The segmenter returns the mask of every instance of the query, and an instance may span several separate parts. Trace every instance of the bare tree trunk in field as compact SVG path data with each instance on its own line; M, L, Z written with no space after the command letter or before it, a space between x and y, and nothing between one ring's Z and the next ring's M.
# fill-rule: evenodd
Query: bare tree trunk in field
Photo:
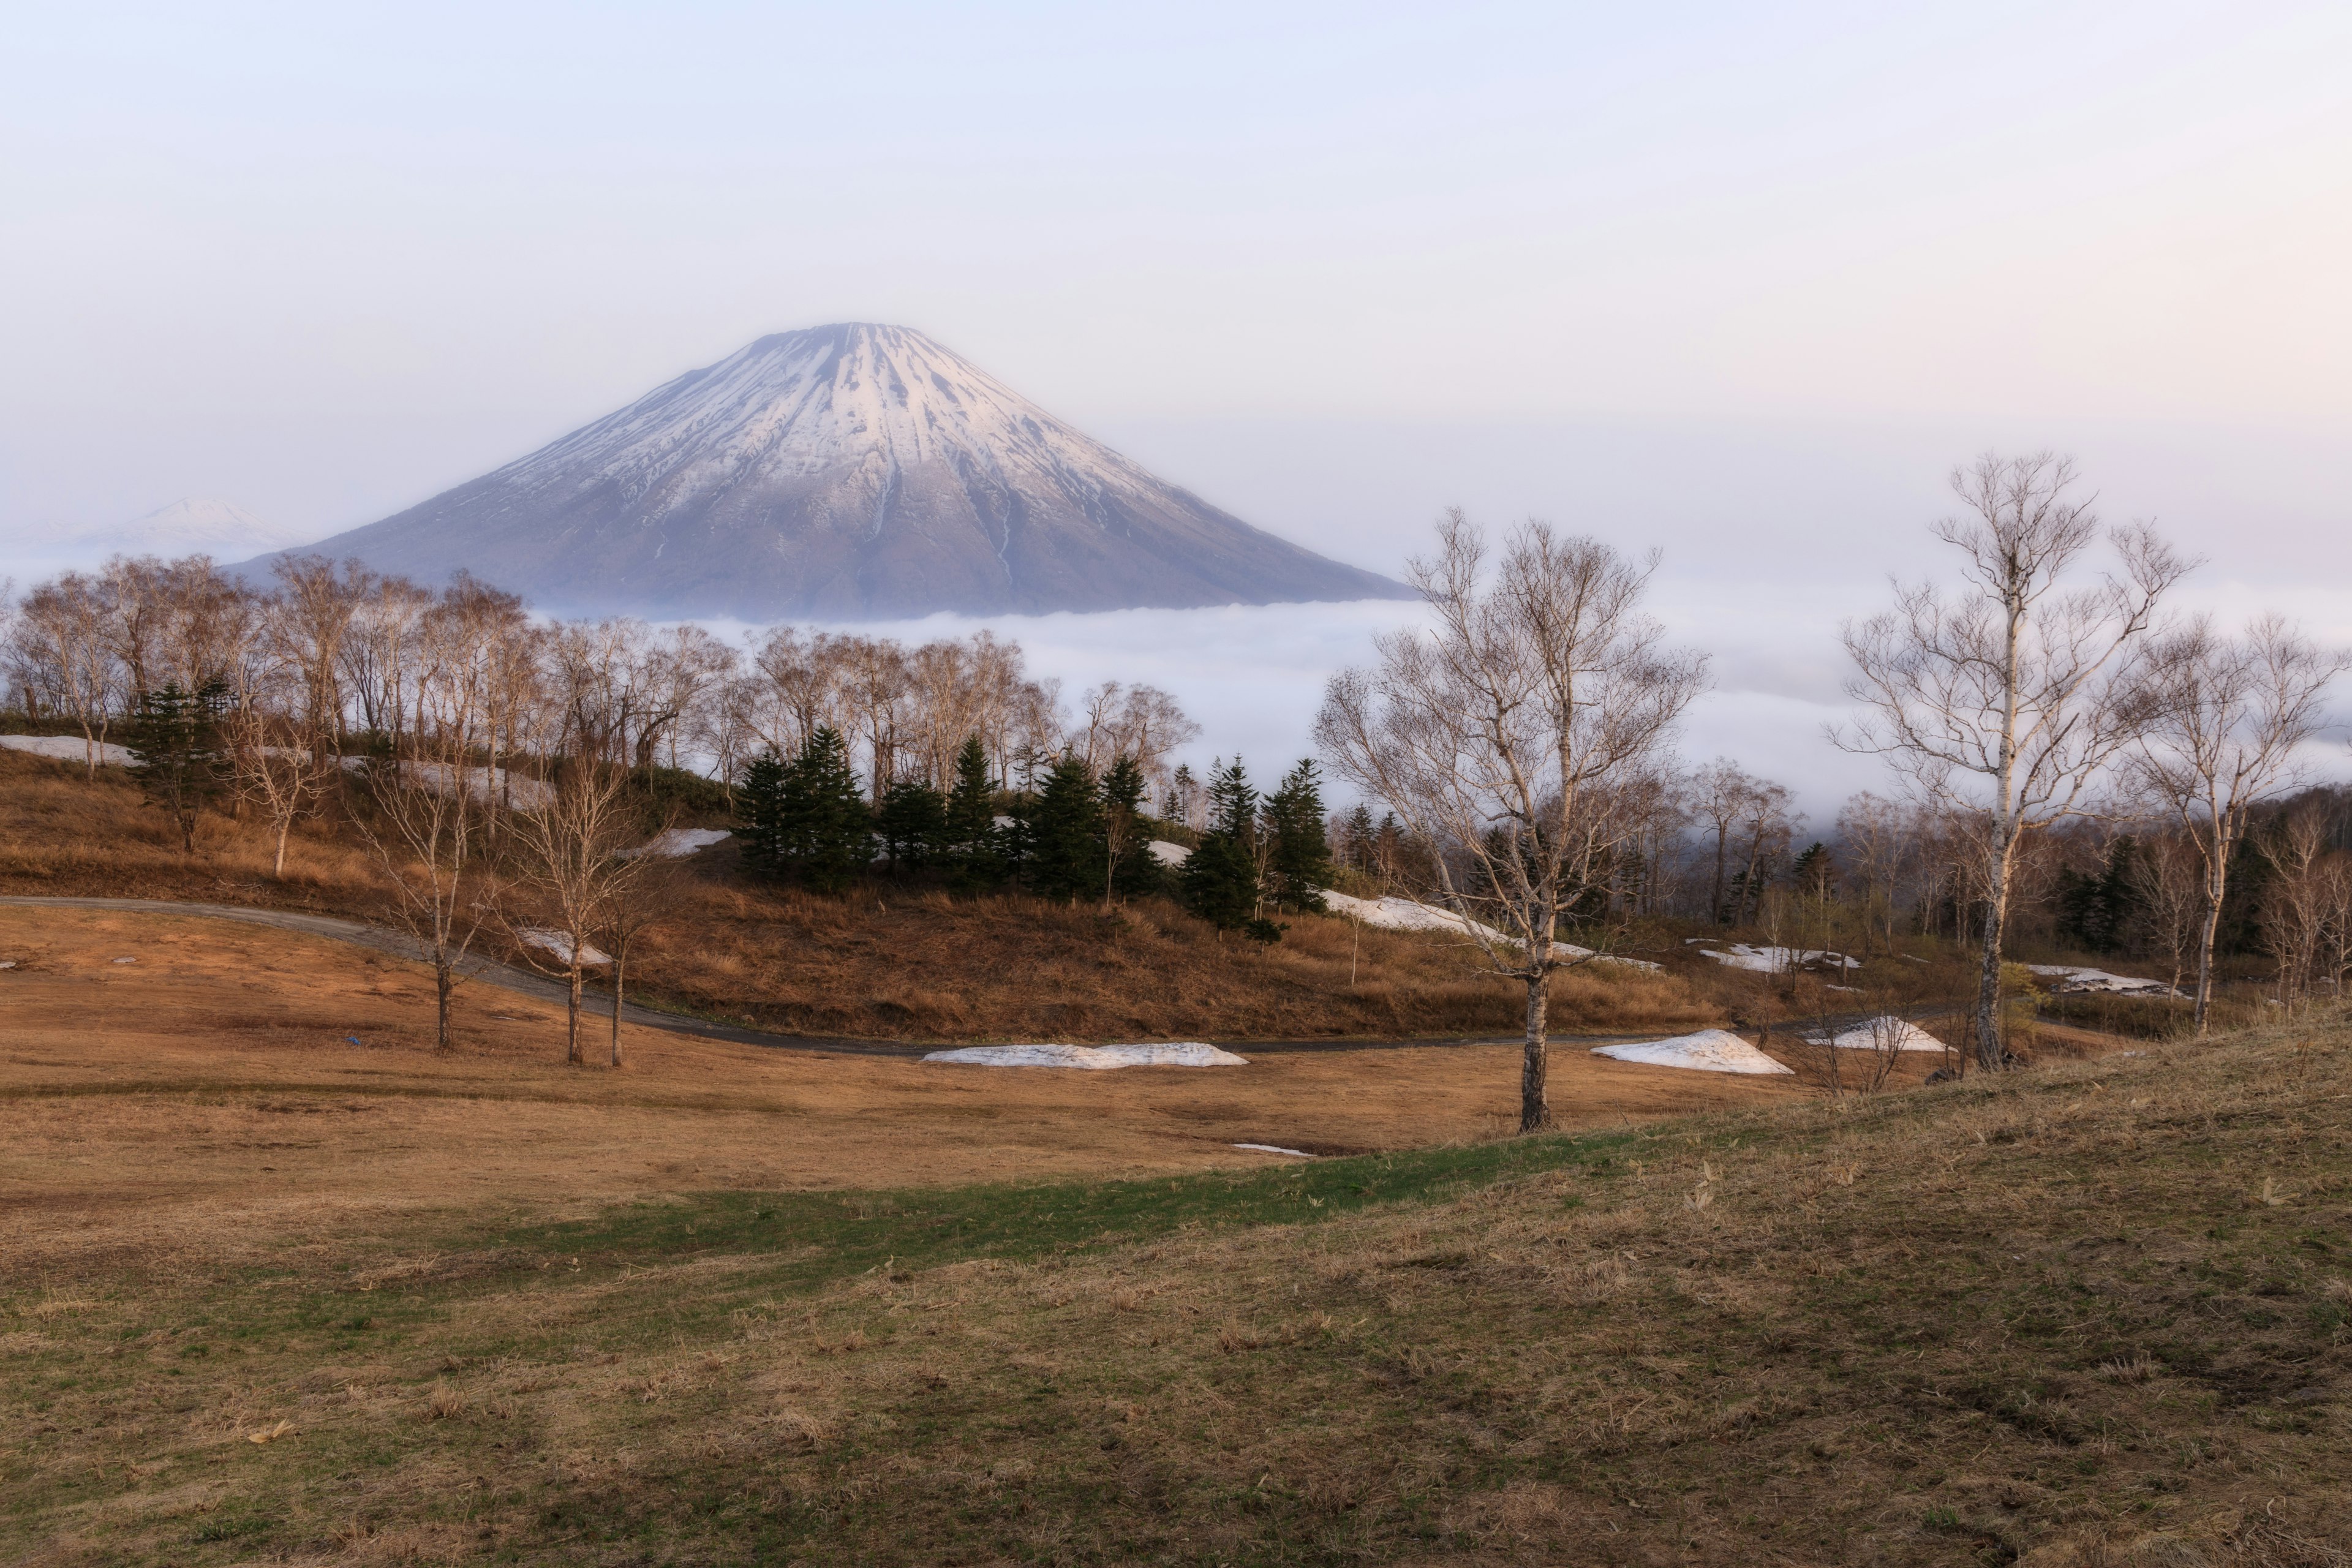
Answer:
M574 960L567 968L567 1064L576 1066L585 1064L580 1036L580 1022L583 994L583 976L576 951Z
M618 947L612 956L612 1010L610 1037L609 1066L618 1069L623 1064L621 1028L625 993L625 949Z
M2000 1071L2007 1055L2000 1030L2001 955L2007 912L2011 868L2007 855L1988 858L1987 873L1990 890L1982 936L1978 995L1971 1019L1977 1065L1985 1071Z
M1548 1098L1548 996L1545 974L1534 973L1527 980L1526 1036L1523 1052L1521 1133L1539 1131L1552 1124Z
M567 1063L585 1065L579 1025L590 938L608 928L622 905L633 863L621 854L635 836L637 826L627 798L627 767L583 755L574 758L551 799L541 808L518 815L509 827L524 864L517 892L543 926L521 924L512 910L508 915L509 931L532 965L564 980L567 995ZM556 964L534 956L552 948Z
M420 784L398 760L382 762L370 771L375 814L359 820L360 830L373 848L395 891L389 910L425 948L436 973L437 1049L453 1048L450 1006L460 964L483 922L485 910L472 869L473 814L462 790L436 785L436 775L424 775Z
M1858 672L1848 693L1871 711L1850 733L1830 732L1843 748L1882 754L1953 818L1983 823L1980 869L1985 884L1984 946L1973 1030L1979 1066L2000 1068L2000 957L2022 834L2089 811L2084 798L2145 723L2136 691L2142 645L2161 595L2190 568L2145 526L2108 532L2124 573L2094 586L2062 594L2059 584L2100 531L2088 500L2070 498L2076 476L2069 461L2045 453L2007 460L1988 453L1951 481L1969 515L1939 523L1937 535L1962 553L1962 588L1954 594L1926 584L1898 588L1895 610L1844 627L1843 641Z

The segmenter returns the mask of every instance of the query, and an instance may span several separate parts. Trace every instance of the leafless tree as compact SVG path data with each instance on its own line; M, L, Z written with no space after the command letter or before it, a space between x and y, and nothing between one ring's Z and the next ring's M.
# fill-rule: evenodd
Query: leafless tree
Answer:
M2308 802L2290 809L2252 841L2268 871L2258 916L2262 943L2275 965L2277 1002L2291 1015L2309 994L2321 954L2331 902L2326 863L2326 836L2322 812Z
M314 748L338 750L344 731L343 647L360 605L373 591L374 576L355 561L345 562L340 571L323 556L281 557L272 567L279 584L270 631L283 656L298 668L304 693L303 726Z
M2344 655L2326 653L2276 616L2264 616L2235 639L2217 633L2210 617L2200 616L2156 642L2147 663L2133 770L2135 783L2172 817L2201 859L2203 906L2196 949L2195 1031L2207 1034L2214 984L2214 949L2226 895L2229 867L2253 806L2301 782L2298 749L2316 733L2326 717L2319 703L2326 686L2347 666Z
M1437 554L1412 563L1410 578L1434 614L1435 626L1377 636L1378 668L1349 669L1331 681L1316 725L1318 743L1339 774L1391 809L1432 848L1437 895L1475 931L1492 927L1498 935L1475 938L1491 972L1523 981L1527 994L1521 1131L1548 1127L1546 1009L1550 974L1586 957L1554 940L1561 913L1599 885L1628 827L1611 812L1612 787L1662 753L1676 720L1703 686L1704 658L1665 651L1662 628L1639 609L1656 557L1633 563L1599 540L1562 535L1537 521L1513 531L1489 584L1484 536L1455 509L1439 521Z
M397 754L408 725L409 685L415 671L415 640L436 597L431 591L401 577L371 578L365 595L355 603L351 622L337 649L344 688L357 704L362 729L387 739Z
M520 951L531 965L565 982L567 989L567 1062L584 1064L580 1026L585 969L593 966L591 942L612 920L614 900L637 872L623 853L638 835L639 825L627 799L625 769L593 758L574 758L545 805L516 814L511 828L521 867L500 911Z
M669 823L651 841L617 855L608 875L598 934L610 958L612 1001L609 1065L616 1069L624 1065L621 1026L629 957L641 935L674 918L687 874L679 860L657 851Z
M358 815L356 825L376 856L394 890L387 912L424 947L436 976L437 1049L451 1049L451 997L462 976L462 963L491 910L487 889L478 885L476 852L480 808L469 790L452 786L452 773L428 773L396 759L379 759L368 768L368 788L374 811Z
M1838 840L1843 847L1850 879L1860 897L1863 956L1868 957L1874 940L1882 941L1887 952L1894 952L1899 889L1910 859L1912 845L1906 814L1900 806L1865 790L1849 798L1835 822Z
M2142 920L2152 944L2169 962L2171 991L2179 993L2192 955L2198 953L2204 925L2206 879L2202 851L2181 835L2167 833L2143 838L2130 868L2131 885L2140 902Z
M79 726L85 737L88 775L93 780L108 731L124 698L125 676L109 629L110 609L105 583L80 574L71 572L34 589L23 601L11 633L11 647L28 666L43 672L54 703Z
M1752 778L1739 804L1735 824L1742 844L1743 863L1737 880L1734 913L1741 921L1755 916L1770 879L1774 864L1787 852L1804 815L1791 811L1791 794L1785 785Z
M1695 814L1711 828L1715 838L1707 919L1717 924L1725 923L1728 846L1735 825L1738 822L1758 783L1728 759L1719 758L1697 771L1692 780L1691 799Z
M1930 802L1983 817L1985 920L1973 1041L1980 1068L2000 1068L2000 954L2021 836L2084 811L2089 790L2131 738L2133 665L2161 596L2189 566L2143 525L2109 531L2124 574L2083 589L2064 589L2069 574L2100 533L2090 499L2077 497L2072 462L2046 453L2006 459L1989 453L1951 478L1966 513L1937 525L1937 537L1962 553L1961 587L1949 592L1928 584L1898 588L1895 610L1844 627L1844 644L1858 671L1848 690L1869 714L1851 730L1831 733L1846 749L1883 755Z
M2324 920L2320 946L2321 966L2318 978L2324 979L2333 998L2342 1000L2347 973L2352 973L2352 857L2339 852L2330 855L2322 862L2320 891Z
M337 775L334 759L308 743L309 740L283 715L250 704L230 714L228 726L231 779L240 799L256 806L268 823L273 838L273 879L283 880L289 829L296 821L317 815L325 802L327 787Z

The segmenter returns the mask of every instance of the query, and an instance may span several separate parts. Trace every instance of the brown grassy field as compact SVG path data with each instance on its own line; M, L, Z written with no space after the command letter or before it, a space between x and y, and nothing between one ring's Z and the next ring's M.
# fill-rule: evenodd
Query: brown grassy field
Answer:
M255 1258L295 1234L479 1211L566 1215L652 1194L706 1188L836 1188L1155 1174L1265 1161L1235 1142L1349 1153L1495 1137L1516 1125L1517 1049L1512 1046L1262 1055L1246 1068L1019 1071L786 1051L626 1027L624 1071L565 1068L562 1008L478 983L458 993L457 1050L433 1052L431 976L424 967L329 941L193 917L0 907L0 1247L16 1266L74 1278L83 1258L158 1257L186 1246L212 1258ZM1553 1095L1565 1125L1605 1125L1797 1092L1789 1083L1617 1064L1570 1047L1559 1052Z
M0 910L0 1560L37 1563L1761 1563L2322 1565L2352 1557L2352 1034L2338 1021L1832 1104L1780 1081L1633 1068L1562 1050L1557 1098L1581 1131L1482 1143L1513 1105L1507 1047L1268 1056L1244 1068L1062 1074L762 1051L632 1030L626 1071L564 1068L553 1009L484 987L463 993L460 1049L429 1052L420 970L340 945L185 918ZM1245 1140L1375 1152L1305 1163L1239 1153Z
M1455 1037L1517 1031L1524 993L1474 971L1463 947L1412 934L1357 929L1339 919L1295 916L1286 940L1268 947L1218 932L1162 900L1139 900L1109 913L1015 896L968 898L877 884L835 900L749 881L734 874L726 848L695 863L672 922L651 931L634 966L645 999L763 1028L870 1037L947 1041L1024 1039ZM362 845L331 820L299 825L284 882L269 879L269 847L257 826L216 815L202 819L193 858L118 770L89 784L70 765L0 751L0 893L176 899L253 904L373 919L384 902L379 869ZM1721 1021L1737 984L1703 973L1660 974L1613 967L1566 972L1553 982L1553 1019L1563 1031L1692 1027Z

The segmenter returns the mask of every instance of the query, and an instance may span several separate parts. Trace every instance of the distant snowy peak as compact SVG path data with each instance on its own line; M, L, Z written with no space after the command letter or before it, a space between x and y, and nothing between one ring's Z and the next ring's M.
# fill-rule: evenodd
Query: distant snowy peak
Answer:
M225 500L191 498L180 500L121 526L86 531L75 542L128 554L152 554L169 557L205 553L227 561L257 552L291 548L316 535L302 531L268 523Z
M1103 480L1167 489L1140 467L1062 423L918 331L861 322L766 336L712 366L683 375L615 413L501 470L509 476L586 468L599 478L656 474L689 490L699 481L811 478L880 458L900 470L936 462L972 464L1002 483L1024 473L1099 487Z
M1041 409L922 333L897 326L851 322L768 336L512 463L383 521L320 542L317 550L430 581L462 567L551 608L745 616L891 617L938 612L1023 613L1399 597L1397 583L1314 553L1249 525L1159 478Z

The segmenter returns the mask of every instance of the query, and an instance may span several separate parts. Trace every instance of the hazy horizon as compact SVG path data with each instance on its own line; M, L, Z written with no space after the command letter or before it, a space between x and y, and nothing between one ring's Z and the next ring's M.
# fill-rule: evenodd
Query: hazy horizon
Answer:
M2352 13L2321 5L1798 6L1298 8L786 10L703 3L652 10L427 5L329 14L232 4L195 16L150 3L21 17L0 72L0 282L22 306L0 320L0 574L24 583L64 559L47 542L199 496L313 539L376 521L505 463L765 332L850 319L917 326L1078 428L1251 523L1351 563L1394 574L1449 503L1499 527L1529 514L1664 555L1656 609L1717 654L1718 686L1687 749L1807 750L1783 771L1866 779L1811 738L1837 699L1836 622L1883 602L1887 574L1927 571L1947 470L1982 448L2072 450L2110 519L2150 518L2211 562L2186 600L2233 615L2274 606L2352 644L2352 306L2339 279L2352 215ZM1234 733L1292 733L1316 670L1366 652L1353 610L1070 629L1070 660L1163 662L1222 625L1282 679L1198 684Z

